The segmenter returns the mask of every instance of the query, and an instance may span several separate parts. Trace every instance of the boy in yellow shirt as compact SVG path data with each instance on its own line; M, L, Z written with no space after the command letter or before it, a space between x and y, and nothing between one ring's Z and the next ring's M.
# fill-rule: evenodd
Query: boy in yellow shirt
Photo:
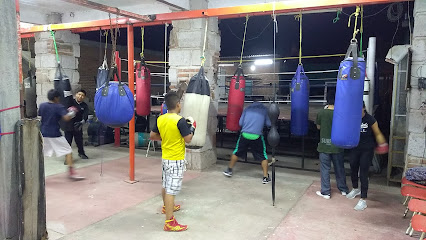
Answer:
M173 215L173 212L180 210L180 205L174 205L174 199L181 189L182 186L183 174L186 169L185 164L185 143L190 143L192 139L195 130L196 124L191 116L186 119L179 115L181 109L180 98L176 92L169 92L165 97L165 103L168 109L166 114L159 116L150 134L150 139L162 141L162 187L163 207L162 212L166 214L166 219L164 227L164 231L184 231L187 229L187 225L182 225L178 223Z

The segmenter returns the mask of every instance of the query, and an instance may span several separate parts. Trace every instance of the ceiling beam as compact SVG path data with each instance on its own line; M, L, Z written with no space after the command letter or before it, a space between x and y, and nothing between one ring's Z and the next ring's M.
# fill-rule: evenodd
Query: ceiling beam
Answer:
M153 21L155 19L155 15L142 15L120 9L116 7L112 7L87 0L62 0L62 1L78 5L97 10L114 14L125 17L134 19L145 22Z
M156 0L156 1L164 4L171 7L178 9L182 11L187 11L188 9L182 7L169 2L170 1L164 0Z
M159 14L155 15L155 19L148 23L143 21L126 18L119 18L117 21L117 25L121 27L126 24L133 24L134 26L155 25L160 25L171 21L178 20L213 17L217 17L222 19L227 18L245 17L247 15L252 16L269 15L274 12L278 14L305 11L321 10L325 9L336 8L351 7L361 5L384 4L388 3L414 1L412 0L292 0L273 3L256 4L233 7L216 8L210 9L175 12ZM110 27L110 23L109 19L104 19L102 20L57 24L33 26L32 28L21 29L21 33L29 33L40 32L50 30L63 30L68 29L75 30L79 29L108 28ZM62 0L67 2L82 1L84 0ZM116 19L112 19L112 24L116 25Z

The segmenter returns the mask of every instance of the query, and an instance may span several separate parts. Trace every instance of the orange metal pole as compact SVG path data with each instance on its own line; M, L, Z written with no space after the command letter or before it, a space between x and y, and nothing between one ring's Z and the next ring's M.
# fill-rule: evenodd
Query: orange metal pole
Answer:
M115 54L115 60L117 68L117 73L121 80L121 60L119 55L119 51L116 51ZM120 128L115 128L114 133L115 131L115 138L114 136L115 141L114 146L116 147L120 147L121 142L120 141ZM117 77L115 75L114 77L114 81L118 81Z
M264 15L270 15L274 10L276 14L304 11L321 10L339 7L348 7L360 5L382 4L398 2L414 1L412 0L293 0L291 1L285 1L270 3L256 4L232 7L206 9L156 14L156 18L154 21L145 23L137 20L126 18L119 18L117 24L121 27L128 23L137 24L133 26L151 25L155 24L160 25L168 21L199 18L207 17L230 18L242 17L247 15L251 16ZM102 20L57 24L34 26L26 29L22 29L22 33L31 33L52 30L79 29L98 27L110 28L110 24L109 19L104 19ZM112 26L116 24L116 20L112 18Z
M135 81L134 68L134 28L130 23L127 27L127 36L128 58L128 84L131 91L134 97L135 92L134 79ZM134 114L129 124L129 166L130 164L129 171L129 177L131 182L135 181L135 117Z

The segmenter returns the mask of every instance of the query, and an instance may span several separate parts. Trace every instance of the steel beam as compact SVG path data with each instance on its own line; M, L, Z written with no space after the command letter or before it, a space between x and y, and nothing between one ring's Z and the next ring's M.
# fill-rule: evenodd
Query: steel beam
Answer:
M333 8L348 7L360 5L385 4L388 3L414 1L412 0L292 0L273 3L256 4L233 7L229 7L209 9L156 14L156 19L149 23L156 25L161 25L167 22L178 20L212 17L217 17L222 19L227 18L233 18L249 16L269 15L274 12L277 14L304 11L320 10ZM109 19L100 20L58 24L34 26L30 28L22 29L22 34L54 30L77 29L106 28L110 28L110 23ZM146 23L142 21L126 18L119 18L117 24L121 27L126 27L128 23L132 23L135 26L141 26ZM116 25L116 19L112 19L112 24ZM64 0L67 1L78 1L76 0Z
M92 1L86 0L61 0L63 1L74 4L101 11L119 15L125 17L135 19L141 21L151 21L155 19L155 15L147 15L149 16L133 13L128 11L122 10L116 7L112 7L98 3Z

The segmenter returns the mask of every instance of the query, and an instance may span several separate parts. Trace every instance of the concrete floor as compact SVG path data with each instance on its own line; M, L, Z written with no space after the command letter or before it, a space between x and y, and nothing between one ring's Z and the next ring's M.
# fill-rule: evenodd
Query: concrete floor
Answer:
M398 239L406 239L404 232L410 220L401 218L404 207L400 204L401 199L398 187L388 187L381 184L383 180L374 178L370 187L372 206L360 214L352 209L356 202L342 197L337 194L327 201L314 195L318 188L319 173L277 168L276 206L272 206L271 195L271 185L262 185L260 166L242 163L236 165L233 178L225 178L221 172L226 167L227 161L218 161L216 165L203 172L191 171L186 172L182 191L175 200L182 205L182 210L174 214L180 223L189 225L189 230L181 233L169 233L163 231L164 215L160 214L161 204L161 160L159 152L153 153L146 159L144 150L136 150L136 177L140 182L133 184L124 183L128 175L128 149L108 146L95 147L87 147L86 151L91 160L77 160L76 165L81 173L89 179L79 182L69 182L66 177L66 168L63 164L63 158L53 158L45 159L46 172L47 224L50 239L76 240L141 239L310 239L366 239L371 237L370 229L375 229L378 239L388 238L390 234ZM321 217L340 212L345 212L327 220L326 225L319 227ZM348 236L344 233L353 226L359 229L358 235ZM331 238L328 229L328 225L336 227ZM373 216L375 220L360 224L363 218L369 219ZM100 160L104 160L102 177L100 175ZM386 231L376 231L388 222ZM302 211L309 207L311 211ZM345 225L341 232L337 230ZM297 227L306 224L305 228Z

